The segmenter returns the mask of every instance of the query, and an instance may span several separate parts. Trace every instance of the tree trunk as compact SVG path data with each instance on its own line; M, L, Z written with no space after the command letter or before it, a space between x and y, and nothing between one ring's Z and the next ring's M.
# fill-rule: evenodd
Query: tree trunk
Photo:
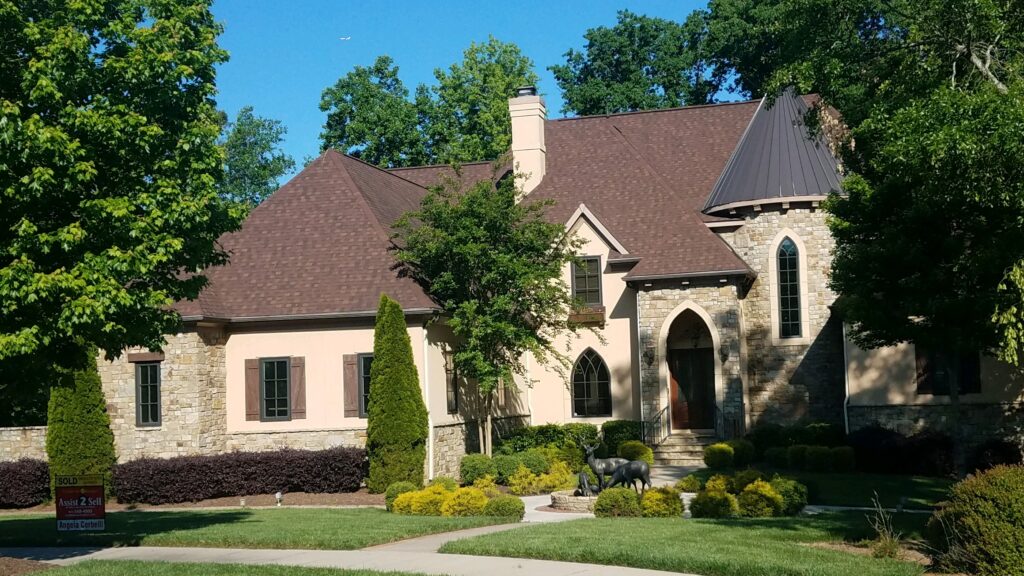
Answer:
M488 394L486 404L486 448L484 453L491 457L492 453L492 418L493 396L493 392Z

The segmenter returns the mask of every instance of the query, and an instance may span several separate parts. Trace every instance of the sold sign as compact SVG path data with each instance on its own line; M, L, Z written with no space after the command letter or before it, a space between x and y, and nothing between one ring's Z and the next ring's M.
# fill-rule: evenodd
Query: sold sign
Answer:
M105 496L103 478L98 475L88 475L84 476L55 476L55 491L58 531L76 531L94 530L101 531L105 529Z

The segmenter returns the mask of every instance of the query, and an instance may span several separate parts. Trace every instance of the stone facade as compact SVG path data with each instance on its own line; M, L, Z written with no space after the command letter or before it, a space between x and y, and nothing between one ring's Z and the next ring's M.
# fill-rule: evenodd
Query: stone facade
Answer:
M317 430L277 432L244 432L223 434L221 451L230 451L250 452L278 450L284 448L312 450L318 450L340 446L359 447L365 446L366 438L366 429Z
M894 430L908 436L926 429L953 434L954 409L948 405L908 405L850 406L847 410L850 431L877 425ZM1004 439L1014 441L1024 446L1024 403L989 403L981 404L963 403L960 410L960 433L965 443L965 448L968 454L978 445L990 439Z
M46 426L29 426L27 427L18 427L0 428L0 461L11 461L26 458L46 460Z

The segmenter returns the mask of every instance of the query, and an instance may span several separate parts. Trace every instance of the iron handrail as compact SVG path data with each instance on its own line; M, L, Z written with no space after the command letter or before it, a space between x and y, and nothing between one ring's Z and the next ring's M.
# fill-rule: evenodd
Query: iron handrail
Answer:
M668 407L666 406L649 419L643 422L643 427L642 432L644 443L649 446L656 446L660 444L667 438L669 434L667 430L668 426L667 413Z

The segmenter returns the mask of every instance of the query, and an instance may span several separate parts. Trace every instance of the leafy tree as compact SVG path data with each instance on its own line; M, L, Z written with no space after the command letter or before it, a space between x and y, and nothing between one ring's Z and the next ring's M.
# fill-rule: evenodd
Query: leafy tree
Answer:
M46 448L51 478L51 490L54 486L54 476L95 474L103 476L107 486L111 486L112 470L115 462L114 439L98 372L94 360L87 367L74 371L72 376L73 384L54 387L51 391L48 412L48 424L46 438Z
M245 106L239 112L235 121L225 126L222 144L226 155L224 178L220 184L220 192L223 197L252 207L259 204L278 188L280 178L295 167L294 160L279 148L287 130L280 121L263 118L254 114L252 106Z
M372 493L383 493L392 483L404 481L420 486L423 482L426 442L428 432L427 411L423 401L404 314L399 303L382 294L377 315L374 336L374 356L371 368L370 394L367 429L367 450L370 464L367 486Z
M389 56L379 56L370 68L359 66L338 80L336 84L323 91L320 110L329 113L321 137L321 150L334 148L362 159L367 162L385 167L395 167L424 164L428 161L423 134L419 128L419 116L415 105L408 100L409 93L398 76L398 68Z
M222 172L222 158L216 144L220 125L213 101L215 66L227 59L215 40L221 28L215 23L207 0L67 3L55 0L33 2L0 2L0 233L0 360L54 350L81 342L97 344L113 356L131 344L159 348L165 333L178 327L179 317L169 306L176 300L196 297L206 279L196 272L226 260L215 244L219 236L238 227L243 212L219 197L216 186Z
M610 28L602 26L590 29L584 35L587 42L583 52L570 49L565 55L567 63L549 67L563 93L564 103L562 112L589 115L671 107L711 102L723 79L712 74L701 53L705 25L699 13L682 24L665 19L639 15L624 9L618 13L616 25Z
M517 374L524 374L523 357L528 353L541 362L565 369L570 361L557 349L556 338L575 327L567 323L573 300L562 278L564 267L573 259L579 242L560 225L544 219L547 203L530 201L519 203L513 178L465 184L454 177L428 192L417 212L406 215L395 225L396 258L402 271L419 282L443 310L445 319L459 343L453 358L458 374L476 381L485 405L486 425L480 422L481 445L486 453L491 454L491 417L494 391Z
M462 62L454 64L447 70L436 69L434 74L438 84L429 89L430 97L424 87L417 91L417 105L423 118L424 130L428 137L433 162L450 163L487 160L493 160L506 153L512 144L508 101L518 87L537 84L539 78L533 70L533 64L514 43L502 42L491 36L486 43L473 43L465 50Z

